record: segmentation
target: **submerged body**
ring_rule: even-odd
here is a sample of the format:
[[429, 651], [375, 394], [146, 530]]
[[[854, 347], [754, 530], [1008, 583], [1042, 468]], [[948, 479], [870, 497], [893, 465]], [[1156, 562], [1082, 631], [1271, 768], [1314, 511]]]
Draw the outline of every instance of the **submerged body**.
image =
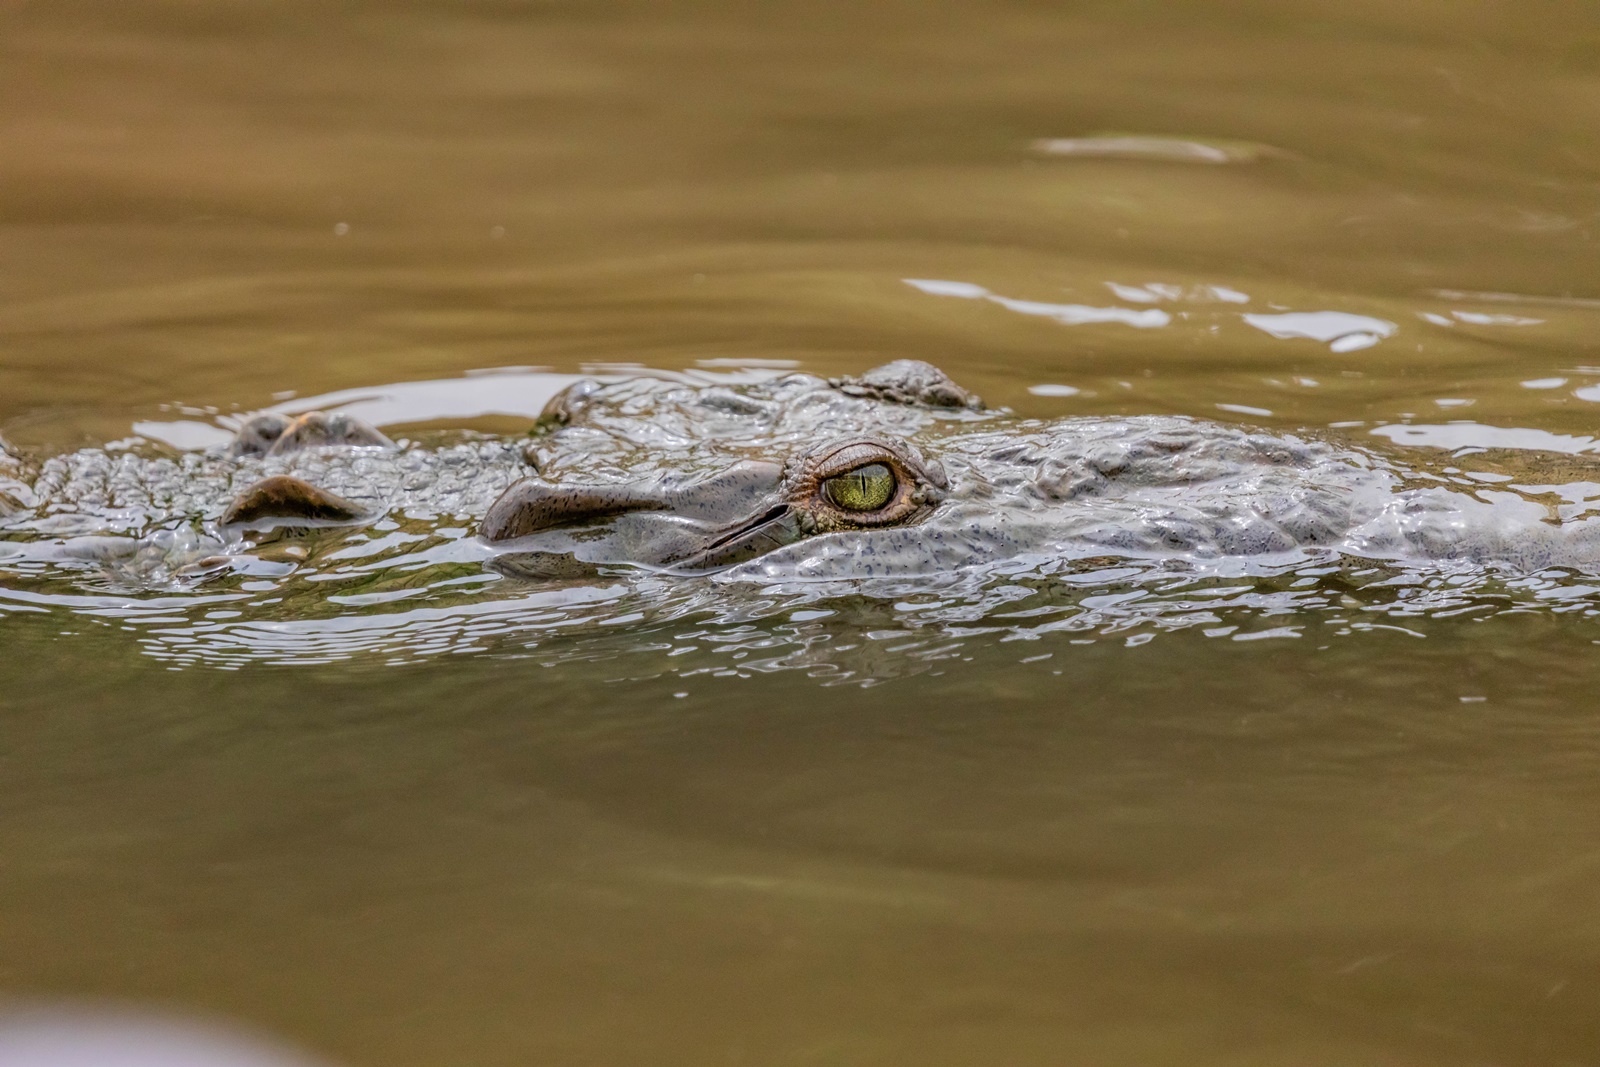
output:
[[90, 449], [49, 459], [33, 474], [14, 461], [3, 486], [11, 550], [43, 558], [103, 562], [165, 581], [246, 568], [269, 552], [274, 528], [451, 522], [475, 530], [482, 557], [501, 570], [536, 577], [571, 576], [608, 563], [757, 580], [914, 576], [1027, 557], [1274, 558], [1311, 551], [1396, 560], [1495, 559], [1523, 569], [1600, 562], [1600, 526], [1592, 519], [1553, 523], [1549, 506], [1515, 493], [1433, 485], [1371, 452], [1321, 441], [1178, 417], [1023, 419], [990, 410], [928, 364], [903, 361], [837, 382], [800, 374], [739, 387], [639, 378], [606, 385], [583, 381], [554, 399], [531, 436], [509, 440], [474, 437], [432, 447], [393, 443], [373, 428], [339, 415], [259, 416], [244, 424], [232, 449], [162, 458]]

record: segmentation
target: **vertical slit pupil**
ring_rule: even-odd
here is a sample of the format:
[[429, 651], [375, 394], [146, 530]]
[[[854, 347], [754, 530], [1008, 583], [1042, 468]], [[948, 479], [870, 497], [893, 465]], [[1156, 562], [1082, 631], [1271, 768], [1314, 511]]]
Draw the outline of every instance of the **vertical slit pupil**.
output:
[[887, 504], [893, 495], [895, 484], [894, 475], [885, 464], [869, 464], [827, 480], [824, 485], [827, 496], [833, 503], [842, 509], [856, 511], [871, 511], [880, 509]]

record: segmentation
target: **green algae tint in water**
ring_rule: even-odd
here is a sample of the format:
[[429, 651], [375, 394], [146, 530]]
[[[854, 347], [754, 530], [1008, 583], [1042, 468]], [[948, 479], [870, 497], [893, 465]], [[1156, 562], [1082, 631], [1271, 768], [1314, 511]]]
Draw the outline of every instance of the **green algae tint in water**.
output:
[[[393, 528], [311, 543], [296, 575], [153, 587], [106, 570], [0, 566], [0, 992], [23, 997], [108, 997], [244, 1019], [347, 1064], [1587, 1064], [1600, 1048], [1600, 783], [1594, 576], [1360, 564], [1243, 577], [1131, 568], [855, 588], [744, 588], [623, 574], [552, 587], [490, 581], [463, 548], [471, 519], [396, 516]], [[1599, 19], [1579, 5], [1432, 4], [813, 5], [784, 12], [731, 5], [137, 3], [0, 3], [0, 433], [35, 460], [94, 446], [173, 456], [223, 440], [229, 416], [270, 406], [340, 406], [403, 436], [523, 432], [546, 398], [580, 373], [849, 374], [894, 357], [929, 359], [991, 401], [1036, 416], [1174, 413], [1339, 436], [1489, 492], [1527, 464], [1559, 475], [1524, 490], [1572, 519], [1600, 492], [1589, 466], [1600, 410], [1600, 292], [1593, 287]]]

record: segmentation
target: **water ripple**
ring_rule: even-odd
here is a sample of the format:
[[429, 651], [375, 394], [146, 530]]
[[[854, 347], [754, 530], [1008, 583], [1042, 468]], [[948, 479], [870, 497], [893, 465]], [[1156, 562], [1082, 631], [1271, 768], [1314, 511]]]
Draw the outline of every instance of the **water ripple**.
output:
[[744, 675], [794, 670], [829, 684], [864, 684], [928, 671], [987, 647], [1016, 643], [1018, 660], [1044, 657], [1063, 642], [1108, 641], [1136, 646], [1175, 631], [1194, 630], [1220, 640], [1327, 640], [1434, 619], [1534, 611], [1590, 617], [1600, 613], [1600, 581], [1565, 569], [1523, 575], [1466, 562], [1410, 567], [1306, 551], [1267, 560], [1225, 560], [1199, 565], [1179, 560], [1021, 558], [975, 570], [926, 578], [761, 584], [710, 577], [685, 578], [620, 567], [598, 579], [536, 584], [486, 573], [462, 574], [454, 563], [395, 573], [381, 557], [345, 574], [300, 573], [274, 580], [232, 580], [191, 593], [136, 596], [67, 592], [41, 574], [34, 588], [0, 588], [0, 617], [21, 612], [60, 630], [67, 619], [126, 630], [147, 655], [177, 667], [307, 666], [353, 661], [391, 665], [455, 655], [511, 656], [553, 663], [576, 661], [645, 663], [654, 673]]

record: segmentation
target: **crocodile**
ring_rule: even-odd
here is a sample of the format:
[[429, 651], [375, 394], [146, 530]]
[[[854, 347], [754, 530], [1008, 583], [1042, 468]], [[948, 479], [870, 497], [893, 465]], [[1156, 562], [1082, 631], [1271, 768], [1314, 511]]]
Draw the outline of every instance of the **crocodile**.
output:
[[172, 455], [129, 449], [84, 449], [32, 464], [8, 450], [0, 469], [0, 526], [12, 554], [73, 565], [112, 567], [150, 586], [202, 581], [219, 574], [296, 566], [283, 531], [393, 528], [409, 521], [466, 532], [478, 565], [534, 581], [580, 577], [610, 566], [758, 581], [916, 576], [1008, 561], [1118, 558], [1281, 561], [1310, 553], [1405, 561], [1470, 560], [1529, 570], [1600, 565], [1600, 525], [1580, 499], [1559, 508], [1537, 494], [1436, 474], [1348, 442], [1180, 416], [1029, 418], [990, 408], [931, 364], [903, 359], [853, 377], [830, 379], [799, 373], [738, 385], [644, 376], [609, 382], [582, 380], [553, 398], [528, 436], [507, 438], [462, 432], [435, 441], [396, 441], [342, 412], [262, 413], [241, 423], [230, 447]]

